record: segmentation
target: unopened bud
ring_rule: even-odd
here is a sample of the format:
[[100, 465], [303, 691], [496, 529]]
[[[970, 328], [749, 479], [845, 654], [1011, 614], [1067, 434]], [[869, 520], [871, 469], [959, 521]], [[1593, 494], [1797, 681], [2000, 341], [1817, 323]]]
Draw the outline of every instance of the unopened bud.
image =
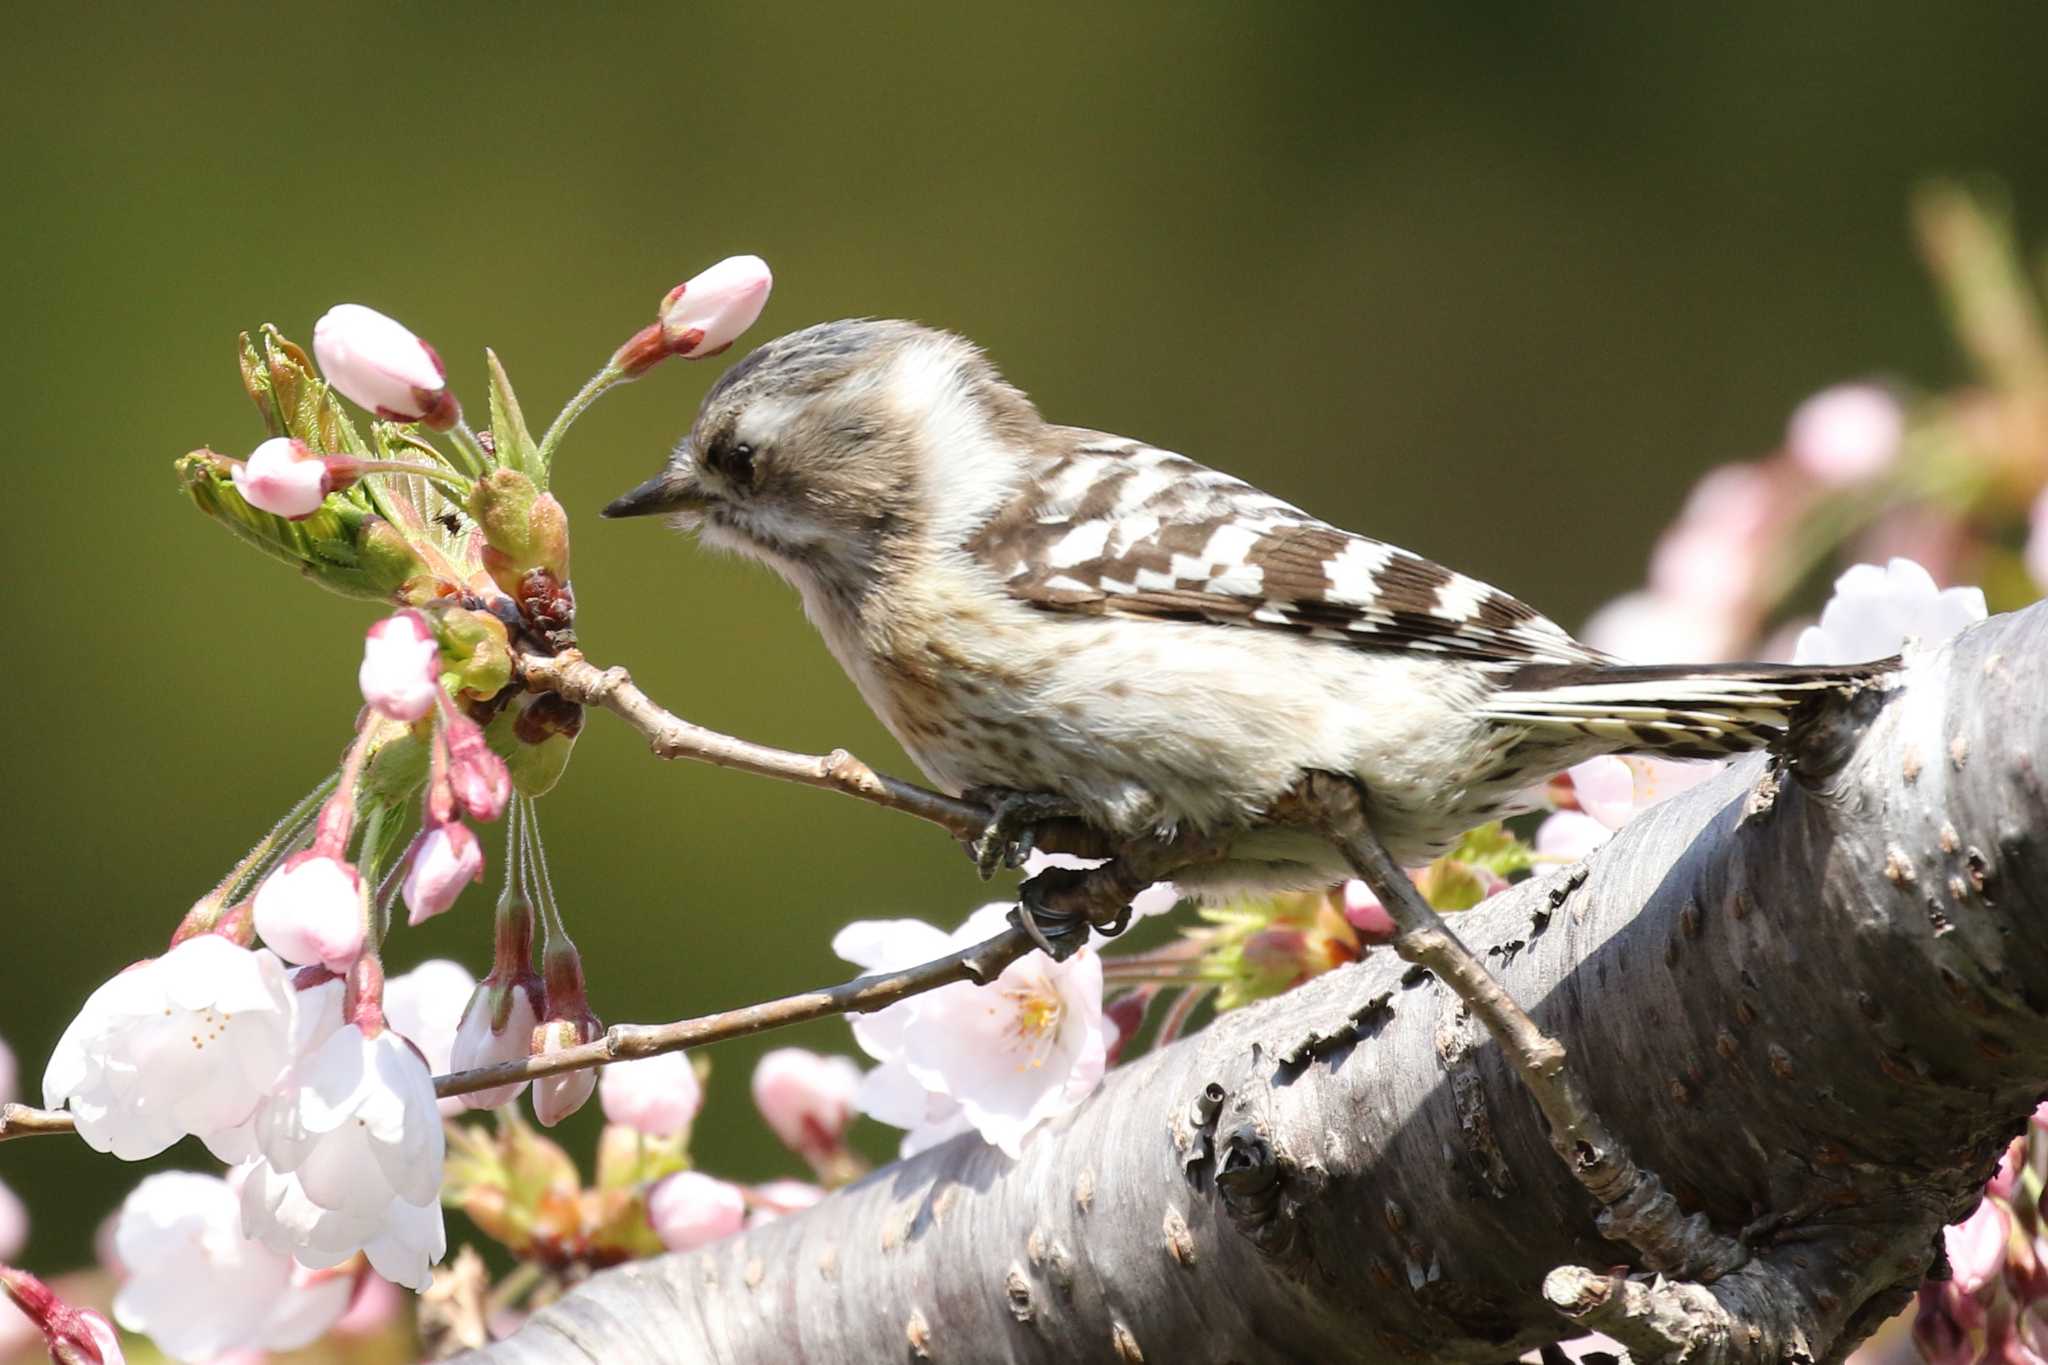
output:
[[61, 1300], [45, 1283], [30, 1273], [7, 1266], [0, 1266], [0, 1287], [44, 1337], [53, 1360], [62, 1365], [124, 1365], [125, 1359], [114, 1330], [97, 1311], [72, 1307]]
[[246, 460], [233, 465], [231, 476], [238, 491], [252, 507], [289, 520], [302, 520], [319, 510], [333, 486], [324, 461], [295, 438], [275, 437], [260, 444]]
[[[508, 888], [497, 907], [493, 967], [475, 990], [459, 1022], [451, 1054], [451, 1067], [460, 1072], [528, 1057], [534, 1032], [544, 1011], [544, 990], [531, 962], [534, 916], [531, 904]], [[463, 1095], [465, 1104], [478, 1109], [494, 1109], [516, 1098], [525, 1088], [524, 1082]]]
[[760, 316], [772, 288], [772, 276], [766, 263], [756, 255], [728, 257], [674, 288], [662, 301], [660, 316], [663, 337], [669, 353], [691, 360], [720, 354]]
[[648, 1137], [673, 1138], [686, 1134], [703, 1103], [703, 1090], [692, 1058], [685, 1052], [673, 1052], [605, 1065], [599, 1088], [601, 1104], [608, 1123], [625, 1126]]
[[859, 1068], [847, 1057], [822, 1055], [799, 1048], [779, 1048], [766, 1053], [756, 1066], [751, 1083], [752, 1096], [765, 1121], [785, 1146], [820, 1169], [835, 1162], [843, 1151], [846, 1130], [852, 1118], [854, 1098], [861, 1080]]
[[409, 912], [408, 925], [415, 926], [450, 909], [468, 884], [482, 881], [486, 862], [481, 845], [472, 831], [459, 821], [448, 821], [425, 831], [416, 842], [401, 892]]
[[321, 966], [338, 973], [346, 971], [362, 953], [365, 936], [365, 893], [361, 875], [352, 864], [317, 850], [307, 850], [290, 857], [259, 886], [253, 904], [253, 924], [267, 946], [289, 963]]
[[444, 672], [452, 675], [450, 682], [455, 691], [483, 701], [495, 696], [511, 682], [512, 656], [506, 624], [488, 611], [467, 609], [442, 600], [430, 610], [442, 648], [441, 666]]
[[[581, 958], [572, 940], [559, 932], [549, 941], [543, 953], [542, 966], [546, 992], [546, 1017], [533, 1034], [532, 1055], [539, 1056], [589, 1043], [604, 1035], [604, 1026], [589, 1008]], [[577, 1111], [591, 1096], [597, 1080], [594, 1069], [584, 1068], [537, 1079], [533, 1090], [534, 1111], [541, 1124], [551, 1127]]]
[[371, 625], [367, 630], [363, 660], [359, 669], [359, 684], [366, 703], [392, 720], [409, 723], [423, 719], [432, 711], [440, 691], [440, 657], [435, 633], [424, 617], [416, 610], [404, 610]]
[[521, 596], [521, 582], [531, 570], [546, 569], [561, 584], [569, 580], [570, 541], [566, 514], [552, 494], [541, 492], [530, 478], [517, 470], [500, 466], [476, 482], [466, 508], [482, 530], [485, 542], [482, 557], [486, 570], [501, 589], [516, 600]]
[[460, 407], [446, 386], [445, 368], [433, 348], [392, 318], [359, 304], [338, 304], [316, 323], [313, 349], [327, 383], [354, 402], [390, 421], [420, 423], [436, 430], [450, 430], [460, 419]]
[[1353, 879], [1344, 883], [1342, 911], [1345, 919], [1359, 935], [1362, 941], [1369, 944], [1384, 944], [1392, 941], [1400, 931], [1376, 894], [1361, 880]]
[[736, 1185], [693, 1171], [683, 1171], [662, 1180], [647, 1194], [648, 1220], [665, 1247], [672, 1251], [688, 1251], [717, 1240], [739, 1230], [745, 1221], [746, 1203], [744, 1192]]
[[452, 711], [443, 724], [448, 756], [448, 780], [451, 793], [459, 807], [473, 818], [482, 821], [495, 821], [502, 813], [511, 796], [512, 778], [505, 760], [490, 748], [485, 732], [466, 716]]

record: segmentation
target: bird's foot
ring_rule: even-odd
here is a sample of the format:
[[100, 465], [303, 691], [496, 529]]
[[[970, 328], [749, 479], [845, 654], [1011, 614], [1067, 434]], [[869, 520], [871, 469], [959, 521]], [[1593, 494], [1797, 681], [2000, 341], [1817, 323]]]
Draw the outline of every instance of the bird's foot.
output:
[[1048, 867], [1022, 885], [1012, 918], [1055, 962], [1064, 960], [1089, 942], [1092, 933], [1115, 938], [1128, 928], [1133, 916], [1132, 904], [1138, 894], [1157, 878], [1141, 854], [1135, 861], [1122, 855], [1098, 866], [1084, 868]]
[[982, 879], [989, 880], [1000, 867], [1019, 868], [1035, 846], [1038, 825], [1054, 819], [1078, 819], [1082, 814], [1077, 804], [1068, 798], [1045, 793], [986, 788], [968, 793], [969, 798], [987, 803], [992, 815], [981, 835], [967, 845]]
[[1019, 887], [1019, 903], [1010, 915], [1039, 948], [1056, 961], [1063, 961], [1088, 943], [1092, 930], [1111, 936], [1121, 933], [1130, 921], [1129, 898], [1112, 865], [1093, 868], [1048, 867]]

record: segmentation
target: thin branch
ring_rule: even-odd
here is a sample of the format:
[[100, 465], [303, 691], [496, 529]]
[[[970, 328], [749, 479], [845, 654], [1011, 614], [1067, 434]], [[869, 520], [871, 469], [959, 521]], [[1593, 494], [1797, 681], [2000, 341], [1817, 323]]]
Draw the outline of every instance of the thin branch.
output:
[[598, 706], [617, 715], [648, 740], [650, 751], [664, 759], [683, 758], [844, 793], [886, 809], [904, 812], [939, 826], [960, 840], [979, 837], [991, 819], [988, 808], [879, 773], [843, 749], [824, 755], [802, 754], [750, 742], [693, 724], [661, 707], [641, 690], [622, 667], [599, 669], [573, 648], [555, 656], [524, 654], [517, 661], [529, 691], [554, 692], [571, 701]]
[[1716, 1232], [1704, 1215], [1686, 1216], [1656, 1174], [1641, 1167], [1595, 1109], [1562, 1044], [1541, 1029], [1417, 891], [1369, 827], [1356, 784], [1318, 774], [1303, 782], [1295, 795], [1307, 818], [1339, 847], [1354, 871], [1379, 897], [1400, 931], [1392, 946], [1401, 958], [1429, 970], [1450, 987], [1493, 1037], [1546, 1119], [1552, 1146], [1576, 1178], [1604, 1207], [1599, 1219], [1603, 1233], [1636, 1248], [1646, 1268], [1710, 1282], [1745, 1264], [1749, 1254], [1737, 1241]]
[[[624, 1024], [612, 1026], [601, 1040], [512, 1062], [438, 1076], [434, 1081], [437, 1097], [456, 1096], [617, 1061], [649, 1057], [835, 1015], [874, 1012], [918, 994], [963, 981], [985, 984], [1035, 947], [1023, 929], [1011, 927], [985, 941], [908, 969], [866, 975], [835, 985], [699, 1017], [656, 1025]], [[76, 1131], [71, 1114], [11, 1102], [0, 1107], [0, 1140]]]

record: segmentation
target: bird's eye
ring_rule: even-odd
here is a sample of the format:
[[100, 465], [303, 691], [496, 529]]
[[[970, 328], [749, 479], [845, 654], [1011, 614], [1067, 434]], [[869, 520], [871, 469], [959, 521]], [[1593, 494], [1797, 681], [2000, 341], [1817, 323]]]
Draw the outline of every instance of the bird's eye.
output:
[[712, 468], [728, 480], [739, 486], [751, 486], [755, 472], [755, 451], [750, 444], [742, 442], [715, 444], [707, 454], [707, 459]]

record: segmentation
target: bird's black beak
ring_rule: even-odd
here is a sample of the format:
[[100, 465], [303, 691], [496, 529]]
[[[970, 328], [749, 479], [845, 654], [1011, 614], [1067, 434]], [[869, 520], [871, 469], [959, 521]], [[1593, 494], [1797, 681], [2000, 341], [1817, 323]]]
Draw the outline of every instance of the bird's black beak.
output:
[[602, 509], [601, 515], [608, 519], [703, 510], [708, 500], [688, 470], [670, 467], [614, 500]]

